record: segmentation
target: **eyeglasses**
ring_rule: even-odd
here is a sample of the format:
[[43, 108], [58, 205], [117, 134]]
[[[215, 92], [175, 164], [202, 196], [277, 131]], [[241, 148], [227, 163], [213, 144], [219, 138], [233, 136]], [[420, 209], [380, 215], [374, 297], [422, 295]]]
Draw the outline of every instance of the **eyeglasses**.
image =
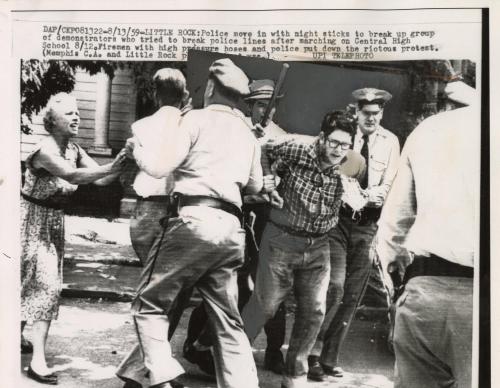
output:
[[347, 143], [336, 141], [338, 140], [327, 139], [326, 141], [330, 147], [334, 149], [340, 146], [342, 150], [349, 150], [352, 144], [351, 143]]

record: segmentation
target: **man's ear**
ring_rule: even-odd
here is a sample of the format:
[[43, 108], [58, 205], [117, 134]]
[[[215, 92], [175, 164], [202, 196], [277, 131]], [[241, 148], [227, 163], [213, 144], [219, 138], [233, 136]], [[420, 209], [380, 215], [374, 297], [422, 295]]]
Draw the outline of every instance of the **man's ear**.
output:
[[183, 93], [182, 102], [184, 106], [187, 102], [188, 102], [190, 94], [188, 90], [186, 88]]
[[324, 143], [325, 139], [324, 133], [322, 131], [318, 134], [320, 135], [318, 136], [320, 141]]
[[153, 100], [158, 108], [159, 107], [160, 107], [162, 103], [163, 102], [159, 101], [157, 91], [156, 87], [155, 89], [154, 87], [152, 92]]
[[210, 78], [207, 83], [206, 88], [205, 95], [208, 97], [212, 97], [214, 93], [215, 87], [214, 83]]

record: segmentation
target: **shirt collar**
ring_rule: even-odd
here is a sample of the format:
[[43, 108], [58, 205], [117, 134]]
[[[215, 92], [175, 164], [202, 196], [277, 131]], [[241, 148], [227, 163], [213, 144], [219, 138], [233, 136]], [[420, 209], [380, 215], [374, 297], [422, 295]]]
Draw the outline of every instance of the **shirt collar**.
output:
[[[368, 136], [369, 142], [372, 142], [374, 138], [378, 137], [379, 136], [385, 137], [385, 135], [382, 130], [383, 129], [382, 126], [379, 125], [377, 129]], [[358, 125], [357, 129], [356, 134], [355, 136], [358, 142], [361, 142], [364, 134], [363, 134]]]
[[180, 113], [181, 112], [179, 108], [173, 106], [165, 105], [161, 107], [152, 115], [154, 116], [158, 116], [169, 115], [173, 113], [171, 112], [176, 112]]
[[233, 114], [238, 116], [245, 117], [244, 115], [239, 109], [230, 107], [226, 105], [220, 104], [210, 104], [204, 109], [207, 109], [215, 111], [221, 111]]

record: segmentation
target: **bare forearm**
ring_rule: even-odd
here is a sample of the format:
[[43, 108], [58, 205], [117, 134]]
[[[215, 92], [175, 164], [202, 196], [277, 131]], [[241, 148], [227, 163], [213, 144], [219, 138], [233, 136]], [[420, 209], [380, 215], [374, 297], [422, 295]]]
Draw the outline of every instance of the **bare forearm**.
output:
[[84, 184], [93, 183], [112, 174], [112, 163], [101, 166], [78, 168], [60, 177], [64, 179], [73, 184]]
[[93, 184], [100, 186], [104, 186], [108, 185], [118, 178], [120, 174], [120, 172], [116, 172], [109, 175], [108, 175], [93, 182]]

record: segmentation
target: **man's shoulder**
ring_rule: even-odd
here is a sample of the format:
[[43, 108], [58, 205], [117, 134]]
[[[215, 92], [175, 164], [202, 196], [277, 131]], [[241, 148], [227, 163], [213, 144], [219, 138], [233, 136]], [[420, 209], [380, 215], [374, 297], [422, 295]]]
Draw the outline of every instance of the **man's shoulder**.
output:
[[389, 141], [393, 142], [395, 141], [399, 141], [397, 136], [391, 131], [379, 125], [378, 134]]
[[448, 111], [440, 112], [425, 119], [416, 127], [408, 137], [404, 146], [408, 149], [410, 145], [424, 143], [427, 141], [432, 141], [435, 137], [437, 133], [443, 136], [451, 136], [455, 137], [462, 133], [466, 136], [470, 135], [472, 127], [477, 132], [480, 125], [480, 111], [475, 107], [468, 107], [470, 106]]
[[135, 134], [140, 131], [147, 130], [152, 127], [155, 127], [162, 124], [165, 119], [169, 118], [179, 119], [181, 111], [177, 108], [172, 106], [164, 106], [159, 109], [154, 113], [150, 115], [140, 119], [131, 124], [132, 132]]
[[271, 121], [266, 129], [267, 132], [270, 137], [280, 136], [282, 135], [286, 135], [288, 132], [275, 123]]

